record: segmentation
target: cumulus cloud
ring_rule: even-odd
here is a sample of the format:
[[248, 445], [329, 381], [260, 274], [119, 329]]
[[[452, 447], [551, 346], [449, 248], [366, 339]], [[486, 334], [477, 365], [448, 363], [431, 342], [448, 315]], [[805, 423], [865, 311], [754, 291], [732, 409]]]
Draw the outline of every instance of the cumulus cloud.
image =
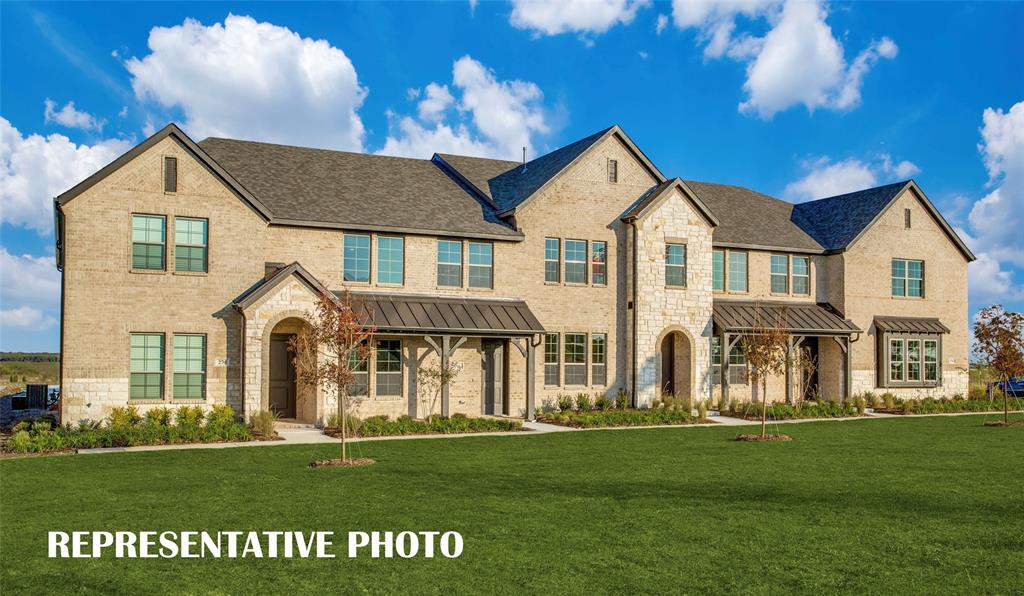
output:
[[906, 160], [895, 162], [889, 154], [882, 154], [878, 159], [871, 161], [850, 158], [839, 161], [833, 161], [828, 157], [821, 157], [803, 162], [803, 167], [806, 173], [802, 178], [787, 185], [784, 194], [789, 200], [800, 202], [838, 195], [908, 178], [921, 171], [916, 164]]
[[[779, 112], [796, 105], [803, 105], [810, 111], [817, 109], [849, 110], [860, 104], [864, 77], [878, 60], [894, 58], [899, 51], [895, 42], [886, 37], [872, 43], [847, 64], [842, 44], [837, 40], [827, 22], [828, 10], [817, 1], [791, 0], [784, 2], [777, 0], [725, 0], [718, 2], [693, 2], [689, 0], [673, 0], [673, 21], [679, 29], [696, 28], [698, 42], [703, 45], [705, 58], [712, 59], [727, 57], [747, 64], [744, 88], [747, 98], [738, 106], [741, 112], [769, 119]], [[746, 24], [765, 19], [771, 28], [762, 36], [737, 31], [740, 17]]]
[[59, 302], [60, 290], [60, 278], [52, 256], [12, 255], [5, 247], [0, 247], [0, 293], [3, 297], [3, 306], [0, 324], [4, 329], [11, 328], [25, 330], [42, 330], [50, 327], [56, 323], [56, 313]]
[[53, 222], [52, 199], [87, 177], [129, 149], [132, 143], [121, 139], [107, 139], [92, 145], [77, 145], [64, 135], [56, 134], [45, 136], [34, 134], [24, 136], [4, 118], [0, 117], [0, 221], [16, 226], [31, 228], [43, 235], [51, 234]]
[[52, 327], [57, 324], [56, 318], [49, 315], [45, 315], [39, 310], [29, 307], [20, 307], [12, 309], [0, 309], [0, 328], [11, 329], [37, 331], [44, 330]]
[[73, 101], [70, 101], [57, 111], [56, 104], [52, 99], [47, 98], [44, 103], [44, 123], [55, 123], [68, 128], [75, 128], [87, 131], [101, 131], [106, 122], [105, 120], [98, 119], [88, 112], [80, 111], [76, 109]]
[[390, 133], [380, 154], [427, 158], [435, 152], [446, 152], [489, 157], [516, 159], [524, 146], [533, 155], [535, 136], [549, 133], [542, 103], [543, 94], [538, 86], [532, 82], [516, 80], [499, 80], [491, 69], [467, 55], [454, 62], [452, 74], [452, 88], [458, 97], [445, 85], [430, 82], [417, 106], [418, 118], [390, 113]]
[[353, 64], [344, 52], [326, 41], [302, 37], [289, 29], [243, 16], [229, 15], [224, 22], [207, 26], [194, 19], [187, 19], [179, 26], [152, 28], [148, 40], [149, 55], [127, 59], [125, 65], [132, 77], [132, 86], [137, 98], [183, 112], [187, 131], [194, 137], [220, 136], [357, 151], [363, 148], [364, 126], [357, 112], [367, 95], [367, 89], [360, 84]]
[[633, 21], [639, 9], [650, 4], [650, 0], [512, 0], [513, 8], [510, 18], [511, 23], [514, 27], [533, 31], [535, 35], [546, 35], [551, 36], [564, 33], [593, 34], [602, 34], [617, 24], [628, 24]]
[[667, 26], [669, 21], [668, 15], [664, 14], [659, 14], [656, 20], [656, 34], [660, 35], [664, 30]]

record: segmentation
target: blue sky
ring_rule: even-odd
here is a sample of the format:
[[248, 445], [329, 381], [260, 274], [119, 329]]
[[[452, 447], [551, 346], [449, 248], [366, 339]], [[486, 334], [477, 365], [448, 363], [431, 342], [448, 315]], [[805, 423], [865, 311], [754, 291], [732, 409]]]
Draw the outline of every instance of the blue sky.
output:
[[196, 140], [213, 135], [424, 157], [439, 151], [517, 158], [525, 145], [533, 156], [618, 122], [667, 175], [741, 185], [796, 202], [912, 176], [981, 257], [971, 268], [971, 312], [995, 301], [1024, 310], [1024, 243], [1018, 233], [1024, 223], [1024, 47], [1019, 33], [1024, 3], [839, 3], [793, 2], [721, 3], [594, 0], [587, 2], [273, 3], [1, 4], [0, 57], [0, 247], [2, 282], [0, 350], [58, 350], [59, 280], [52, 263], [52, 198], [170, 120], [180, 123]]

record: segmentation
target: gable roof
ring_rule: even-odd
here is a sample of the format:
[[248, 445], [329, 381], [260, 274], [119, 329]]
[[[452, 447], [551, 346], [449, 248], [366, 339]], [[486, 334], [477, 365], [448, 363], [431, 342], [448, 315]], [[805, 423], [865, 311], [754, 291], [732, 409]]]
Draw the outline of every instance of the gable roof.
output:
[[620, 218], [624, 221], [630, 221], [643, 218], [653, 207], [660, 203], [662, 198], [667, 196], [668, 191], [673, 188], [678, 188], [683, 194], [712, 227], [716, 227], [720, 223], [718, 219], [708, 208], [687, 186], [681, 179], [677, 177], [663, 182], [653, 187], [632, 204]]
[[307, 270], [296, 261], [288, 265], [279, 267], [274, 273], [262, 279], [248, 289], [235, 299], [232, 303], [237, 309], [244, 310], [253, 304], [266, 294], [289, 278], [294, 275], [309, 288], [315, 294], [321, 294], [333, 297], [335, 296], [324, 286]]
[[900, 194], [906, 190], [912, 191], [948, 236], [969, 261], [975, 260], [975, 256], [912, 179], [799, 204], [794, 207], [794, 219], [829, 252], [845, 251], [860, 238], [878, 219]]
[[446, 154], [434, 154], [433, 161], [440, 164], [465, 183], [470, 186], [472, 191], [476, 192], [496, 206], [493, 199], [488, 181], [520, 165], [521, 162]]
[[713, 244], [721, 247], [777, 249], [816, 254], [824, 252], [823, 247], [792, 218], [793, 204], [742, 187], [694, 181], [684, 182], [718, 219], [719, 223], [713, 234]]

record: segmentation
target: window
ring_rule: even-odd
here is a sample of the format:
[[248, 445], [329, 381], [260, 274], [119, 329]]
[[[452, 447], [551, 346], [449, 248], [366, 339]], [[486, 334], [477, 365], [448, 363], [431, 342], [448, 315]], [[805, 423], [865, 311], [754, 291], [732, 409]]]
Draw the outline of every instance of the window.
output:
[[376, 355], [376, 396], [402, 396], [401, 340], [390, 339], [388, 340], [378, 340]]
[[368, 386], [368, 360], [362, 359], [362, 355], [359, 350], [354, 350], [349, 353], [348, 364], [353, 373], [354, 377], [352, 384], [348, 388], [348, 395], [353, 396], [364, 396], [368, 395], [369, 384]]
[[557, 238], [545, 238], [545, 255], [544, 259], [545, 271], [545, 282], [551, 282], [556, 283], [560, 281], [560, 240]]
[[904, 209], [904, 219], [905, 229], [911, 229], [911, 223], [912, 217], [910, 209]]
[[586, 334], [580, 334], [566, 333], [565, 338], [565, 385], [586, 385], [586, 360], [585, 356]]
[[207, 272], [207, 219], [185, 218], [177, 217], [174, 224], [175, 238], [175, 271]]
[[607, 384], [607, 338], [606, 334], [592, 334], [591, 339], [591, 383], [594, 385], [602, 386]]
[[770, 261], [771, 287], [771, 293], [784, 294], [788, 293], [789, 277], [789, 260], [787, 255], [771, 255]]
[[603, 241], [595, 241], [591, 243], [591, 279], [593, 284], [602, 285], [607, 284], [607, 243]]
[[878, 362], [888, 364], [888, 371], [880, 376], [881, 386], [906, 387], [930, 387], [940, 384], [941, 374], [940, 352], [941, 348], [941, 338], [933, 335], [909, 334], [886, 334], [883, 341], [879, 343], [879, 350], [887, 349], [887, 354], [879, 354]]
[[132, 268], [138, 269], [164, 270], [165, 220], [164, 216], [138, 215], [132, 215]]
[[369, 283], [370, 278], [370, 235], [359, 235], [345, 234], [343, 241], [343, 280], [349, 282]]
[[713, 289], [715, 291], [725, 291], [725, 270], [724, 251], [720, 250], [713, 250], [712, 259], [713, 269], [712, 273]]
[[922, 297], [924, 288], [924, 262], [919, 260], [892, 259], [892, 295], [903, 297]]
[[550, 386], [555, 386], [559, 385], [559, 338], [558, 334], [546, 334], [544, 348], [544, 384]]
[[617, 160], [613, 159], [608, 159], [608, 181], [611, 183], [617, 183]]
[[586, 268], [587, 254], [586, 240], [565, 240], [565, 255], [564, 259], [565, 275], [565, 283], [572, 283], [585, 284], [587, 280]]
[[461, 241], [438, 240], [437, 268], [437, 285], [445, 287], [461, 287], [462, 283], [462, 245]]
[[792, 256], [792, 293], [798, 295], [809, 295], [809, 257]]
[[729, 259], [728, 264], [728, 287], [731, 292], [747, 292], [747, 252], [741, 252], [730, 251], [728, 254]]
[[166, 156], [164, 158], [164, 192], [172, 193], [177, 192], [177, 161], [176, 157]]
[[163, 397], [164, 345], [164, 334], [130, 334], [130, 399], [159, 399]]
[[493, 246], [491, 243], [469, 242], [468, 248], [469, 252], [469, 280], [468, 284], [470, 288], [485, 288], [489, 289], [493, 287]]
[[924, 340], [924, 380], [927, 382], [938, 382], [938, 342], [935, 340]]
[[403, 285], [404, 281], [404, 237], [389, 237], [379, 236], [377, 240], [377, 283], [386, 284]]
[[181, 335], [175, 334], [173, 338], [173, 398], [178, 399], [205, 399], [206, 361], [206, 337], [202, 335]]
[[889, 364], [889, 381], [905, 381], [904, 370], [905, 361], [903, 347], [904, 349], [904, 343], [902, 339], [890, 339]]
[[920, 381], [922, 372], [921, 367], [921, 340], [906, 340], [906, 354], [907, 370], [906, 381], [911, 382]]
[[737, 342], [731, 349], [729, 355], [729, 383], [740, 385], [747, 384], [748, 380], [747, 367], [747, 363], [741, 342]]
[[666, 244], [665, 251], [665, 282], [666, 286], [675, 287], [686, 287], [686, 245], [682, 244]]

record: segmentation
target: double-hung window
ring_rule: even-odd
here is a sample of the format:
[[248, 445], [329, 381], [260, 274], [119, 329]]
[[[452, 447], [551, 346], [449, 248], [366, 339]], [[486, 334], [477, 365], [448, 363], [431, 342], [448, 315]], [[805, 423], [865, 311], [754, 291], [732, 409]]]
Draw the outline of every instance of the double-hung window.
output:
[[924, 287], [924, 262], [919, 260], [893, 259], [891, 267], [892, 275], [892, 295], [902, 297], [923, 297]]
[[784, 294], [788, 293], [789, 287], [789, 260], [787, 255], [771, 255], [770, 260], [770, 274], [771, 292], [777, 294]]
[[548, 386], [559, 386], [559, 335], [550, 333], [545, 335], [544, 352], [544, 384]]
[[437, 249], [437, 285], [443, 287], [462, 287], [462, 241], [438, 240]]
[[712, 250], [712, 273], [713, 291], [723, 292], [725, 289], [725, 253], [721, 250]]
[[905, 373], [905, 363], [904, 340], [900, 339], [889, 339], [889, 381], [901, 382], [906, 380]]
[[564, 364], [566, 385], [586, 385], [586, 334], [567, 333], [564, 340], [565, 358]]
[[386, 340], [378, 340], [376, 354], [376, 396], [401, 396], [402, 388], [401, 341], [396, 339], [388, 339]]
[[174, 222], [175, 242], [175, 271], [207, 272], [207, 262], [208, 224], [207, 219], [176, 217]]
[[607, 384], [607, 334], [591, 334], [591, 384], [597, 386], [602, 386]]
[[[747, 384], [747, 363], [742, 346], [739, 342], [730, 349], [729, 358], [728, 381], [730, 385], [740, 385]], [[712, 336], [711, 344], [712, 384], [721, 384], [722, 349], [720, 336]]]
[[591, 280], [594, 285], [603, 285], [607, 284], [607, 243], [603, 241], [591, 241]]
[[174, 334], [173, 339], [173, 399], [206, 399], [206, 336], [197, 334]]
[[345, 234], [343, 240], [343, 280], [347, 282], [368, 283], [370, 279], [370, 235]]
[[377, 236], [377, 266], [376, 270], [377, 284], [401, 285], [404, 283], [404, 237]]
[[353, 373], [353, 381], [348, 388], [348, 395], [353, 396], [364, 396], [368, 395], [369, 384], [368, 371], [368, 362], [364, 355], [360, 350], [356, 349], [349, 353], [348, 364], [350, 369]]
[[163, 270], [165, 267], [164, 263], [165, 247], [165, 234], [166, 218], [162, 216], [132, 214], [132, 269]]
[[666, 244], [665, 249], [665, 285], [671, 287], [686, 287], [686, 245], [682, 244]]
[[564, 259], [565, 279], [565, 283], [584, 284], [587, 282], [587, 242], [584, 240], [571, 240], [567, 239], [565, 242], [565, 254]]
[[130, 399], [161, 399], [163, 395], [164, 349], [164, 335], [159, 333], [132, 333], [130, 337]]
[[468, 275], [469, 279], [468, 284], [470, 288], [482, 288], [489, 289], [493, 287], [493, 245], [490, 243], [478, 242], [468, 242], [468, 264], [469, 268]]
[[924, 352], [924, 382], [934, 383], [938, 381], [939, 374], [938, 353], [938, 340], [923, 340]]
[[799, 256], [792, 256], [792, 293], [796, 295], [810, 295], [810, 286], [809, 282], [810, 276], [810, 270], [809, 257]]
[[556, 238], [545, 238], [545, 251], [544, 258], [545, 282], [552, 283], [558, 283], [560, 280], [560, 239]]
[[729, 292], [747, 292], [748, 287], [747, 282], [748, 271], [747, 266], [747, 252], [741, 251], [729, 251], [728, 256], [728, 271], [727, 276]]

